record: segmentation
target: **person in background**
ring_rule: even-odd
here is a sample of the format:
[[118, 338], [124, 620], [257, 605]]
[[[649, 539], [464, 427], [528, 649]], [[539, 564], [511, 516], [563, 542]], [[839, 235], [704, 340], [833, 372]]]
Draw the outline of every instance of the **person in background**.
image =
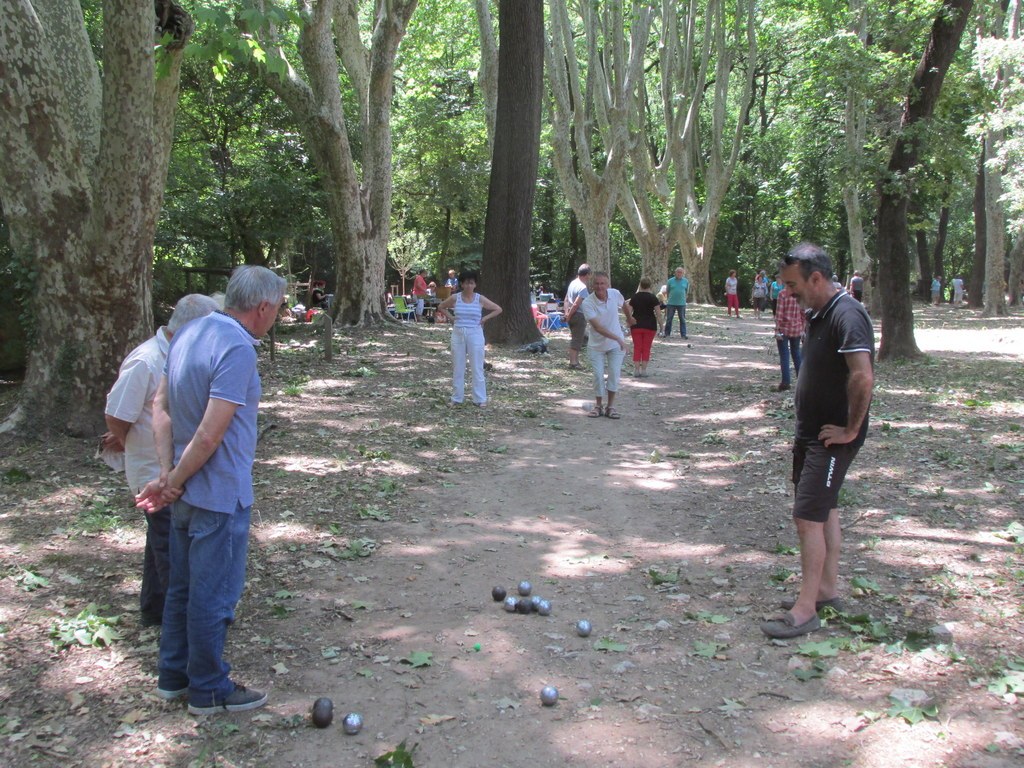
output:
[[268, 694], [239, 685], [229, 677], [231, 666], [222, 658], [227, 631], [244, 588], [253, 492], [252, 473], [257, 441], [257, 414], [261, 392], [255, 347], [274, 325], [288, 282], [263, 266], [245, 265], [235, 269], [227, 285], [225, 309], [186, 324], [171, 340], [163, 376], [154, 399], [154, 430], [161, 476], [149, 482], [136, 497], [137, 505], [150, 514], [173, 502], [170, 536], [170, 569], [159, 651], [158, 697], [170, 701], [187, 695], [190, 714], [201, 715], [250, 710], [265, 705]]
[[569, 369], [580, 370], [579, 357], [580, 351], [587, 346], [587, 321], [579, 310], [582, 303], [589, 294], [587, 280], [591, 272], [589, 265], [584, 263], [577, 269], [577, 276], [568, 286], [563, 304], [564, 315], [570, 331], [570, 342], [568, 351]]
[[863, 303], [864, 280], [859, 271], [855, 270], [849, 280], [847, 290], [857, 301]]
[[667, 294], [666, 307], [666, 320], [664, 326], [664, 338], [671, 336], [673, 315], [678, 313], [680, 324], [680, 335], [682, 339], [688, 340], [686, 322], [686, 307], [689, 284], [689, 280], [685, 276], [685, 271], [683, 267], [677, 267], [673, 277], [669, 278], [665, 285]]
[[472, 402], [479, 407], [484, 407], [487, 401], [486, 382], [484, 372], [485, 340], [483, 330], [484, 323], [502, 313], [502, 307], [475, 292], [478, 276], [475, 271], [465, 271], [459, 277], [461, 290], [442, 302], [435, 312], [442, 320], [449, 320], [448, 310], [454, 308], [454, 326], [452, 332], [451, 345], [453, 365], [453, 389], [450, 404], [459, 406], [464, 399], [466, 362], [468, 357], [472, 379]]
[[777, 303], [778, 297], [784, 288], [779, 275], [777, 274], [769, 286], [769, 300], [770, 306], [773, 316], [775, 316], [777, 311]]
[[452, 293], [454, 293], [460, 289], [459, 281], [456, 275], [456, 271], [453, 269], [448, 269], [448, 276], [443, 286], [450, 288]]
[[729, 275], [725, 281], [725, 293], [727, 305], [727, 316], [731, 316], [733, 310], [735, 310], [737, 320], [740, 316], [738, 293], [738, 282], [736, 270], [730, 270]]
[[930, 289], [931, 293], [931, 298], [933, 306], [939, 306], [941, 302], [942, 284], [939, 276], [935, 276], [932, 280]]
[[425, 300], [429, 294], [426, 278], [426, 269], [419, 269], [415, 277], [412, 292], [415, 303], [414, 315], [417, 322], [423, 318], [425, 307]]
[[639, 289], [628, 301], [635, 323], [630, 329], [633, 345], [634, 377], [646, 377], [653, 341], [658, 329], [662, 324], [660, 319], [661, 303], [657, 296], [651, 292], [652, 281], [646, 277], [642, 277], [639, 284]]
[[[170, 342], [176, 332], [187, 323], [221, 309], [216, 299], [200, 294], [188, 294], [178, 301], [166, 325], [158, 329], [155, 335], [131, 351], [120, 366], [118, 377], [107, 396], [104, 417], [108, 431], [100, 438], [104, 458], [114, 469], [123, 469], [132, 495], [138, 494], [148, 482], [160, 477], [160, 464], [153, 431], [153, 402], [163, 370]], [[161, 625], [169, 571], [169, 536], [171, 509], [165, 506], [146, 516], [147, 527], [140, 598], [140, 621], [143, 626]]]
[[790, 365], [790, 357], [797, 376], [799, 376], [802, 361], [801, 352], [801, 341], [806, 322], [806, 317], [797, 300], [785, 287], [777, 299], [777, 310], [775, 314], [775, 333], [781, 371], [781, 380], [777, 388], [778, 392], [790, 389], [791, 384]]
[[766, 277], [766, 273], [763, 270], [756, 275], [752, 286], [751, 297], [751, 301], [754, 311], [755, 319], [761, 319], [767, 304], [769, 288]]
[[[619, 310], [623, 312], [630, 327], [635, 324], [630, 307], [620, 292], [610, 287], [610, 279], [607, 273], [598, 272], [593, 275], [593, 292], [582, 302], [581, 309], [595, 335], [588, 348], [588, 355], [593, 366], [596, 407], [589, 412], [590, 417], [604, 416], [613, 419], [619, 419], [621, 415], [612, 407], [618, 389], [622, 363], [625, 354], [626, 344], [618, 318]], [[602, 405], [606, 396], [607, 406]], [[607, 369], [607, 381], [605, 375]]]
[[953, 293], [952, 299], [953, 305], [957, 307], [961, 306], [964, 298], [964, 281], [958, 274], [951, 282]]

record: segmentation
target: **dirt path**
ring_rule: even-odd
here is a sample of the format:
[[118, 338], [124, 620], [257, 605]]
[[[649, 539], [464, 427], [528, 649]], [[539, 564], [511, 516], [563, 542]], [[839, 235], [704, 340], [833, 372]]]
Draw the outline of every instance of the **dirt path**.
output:
[[[0, 734], [26, 733], [42, 747], [18, 748], [19, 764], [56, 762], [65, 738], [88, 743], [95, 757], [81, 764], [360, 766], [405, 740], [417, 766], [772, 766], [1011, 765], [1021, 758], [1021, 710], [1013, 694], [999, 698], [985, 688], [1015, 657], [1024, 662], [1021, 546], [998, 536], [1020, 517], [1022, 405], [1015, 391], [1024, 343], [1020, 317], [996, 331], [970, 329], [966, 319], [934, 313], [918, 337], [936, 356], [924, 364], [881, 370], [872, 433], [843, 494], [847, 532], [841, 573], [853, 616], [798, 642], [769, 643], [756, 626], [782, 595], [795, 592], [798, 567], [790, 518], [789, 457], [793, 398], [773, 391], [778, 375], [768, 321], [727, 321], [716, 309], [693, 308], [689, 339], [656, 343], [651, 379], [624, 378], [619, 421], [586, 418], [581, 407], [591, 401], [590, 375], [565, 371], [561, 338], [547, 357], [494, 352], [489, 409], [445, 409], [449, 365], [442, 327], [386, 332], [353, 340], [344, 359], [327, 371], [300, 334], [266, 375], [265, 424], [274, 423], [261, 444], [251, 577], [228, 650], [240, 680], [272, 690], [266, 710], [194, 722], [177, 706], [159, 703], [151, 694], [154, 633], [131, 628], [110, 651], [81, 648], [51, 658], [33, 682], [53, 688], [51, 700], [25, 695], [26, 685], [7, 678]], [[3, 636], [6, 667], [30, 653], [31, 623], [48, 610], [75, 607], [90, 590], [62, 587], [62, 604], [41, 592], [4, 594], [18, 601], [0, 620], [29, 622]], [[554, 605], [550, 616], [509, 614], [490, 598], [492, 585], [513, 591], [523, 578]], [[938, 703], [938, 718], [916, 723], [885, 714], [899, 688], [921, 689]], [[4, 550], [27, 568], [52, 539], [12, 531], [12, 506], [3, 506]], [[104, 584], [114, 605], [131, 606], [134, 533], [120, 537], [120, 575]], [[333, 698], [337, 722], [323, 731], [308, 726], [309, 707], [320, 695]], [[68, 572], [85, 571], [89, 542], [74, 538], [64, 544]], [[61, 511], [57, 491], [31, 490], [27, 504], [55, 517]], [[961, 345], [991, 338], [1001, 333], [982, 370]], [[346, 737], [337, 721], [350, 710], [364, 716], [363, 732]], [[948, 621], [955, 643], [916, 635]], [[537, 695], [545, 684], [559, 688], [559, 704], [543, 708]], [[590, 638], [576, 636], [575, 621], [586, 618], [594, 627]], [[873, 628], [887, 635], [883, 643], [859, 640]], [[59, 733], [41, 732], [31, 713]]]

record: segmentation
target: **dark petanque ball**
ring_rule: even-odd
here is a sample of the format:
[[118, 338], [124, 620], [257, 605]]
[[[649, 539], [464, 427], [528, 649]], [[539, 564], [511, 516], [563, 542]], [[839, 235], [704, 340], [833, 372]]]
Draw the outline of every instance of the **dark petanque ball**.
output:
[[496, 586], [492, 588], [492, 599], [497, 602], [505, 601], [506, 596], [506, 589], [500, 586]]
[[333, 717], [333, 703], [330, 698], [322, 697], [315, 701], [312, 708], [311, 719], [314, 725], [318, 728], [326, 728], [332, 723]]
[[518, 583], [518, 591], [521, 596], [529, 596], [532, 590], [532, 586], [528, 580], [524, 580]]
[[557, 689], [553, 686], [544, 686], [540, 692], [540, 700], [544, 706], [552, 706], [558, 701], [559, 693]]
[[522, 614], [529, 614], [533, 611], [533, 607], [531, 601], [525, 598], [521, 598], [517, 600], [516, 608], [516, 612]]

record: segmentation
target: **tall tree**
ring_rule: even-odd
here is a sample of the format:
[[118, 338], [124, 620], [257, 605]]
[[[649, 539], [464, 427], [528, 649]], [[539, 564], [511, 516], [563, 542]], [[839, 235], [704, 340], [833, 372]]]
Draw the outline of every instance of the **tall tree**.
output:
[[79, 3], [66, 0], [13, 0], [5, 3], [0, 18], [0, 189], [14, 247], [37, 274], [29, 304], [34, 310], [34, 332], [20, 404], [4, 428], [65, 429], [74, 434], [93, 434], [101, 428], [104, 397], [125, 352], [151, 332], [152, 248], [170, 151], [182, 51], [193, 30], [192, 18], [171, 0], [107, 0], [103, 4], [102, 80]]
[[[545, 48], [548, 76], [552, 98], [552, 135], [555, 163], [563, 192], [583, 228], [588, 261], [595, 270], [609, 271], [611, 259], [609, 224], [614, 213], [627, 158], [629, 139], [629, 122], [642, 69], [651, 17], [651, 9], [634, 6], [633, 20], [627, 35], [621, 0], [611, 0], [603, 4], [584, 2], [579, 4], [579, 31], [569, 17], [567, 0], [549, 0], [550, 29]], [[578, 38], [585, 51], [582, 69], [577, 48]]]
[[721, 209], [735, 169], [751, 104], [757, 57], [754, 2], [739, 0], [730, 9], [723, 0], [708, 0], [703, 9], [697, 1], [682, 4], [662, 3], [655, 71], [659, 78], [655, 91], [657, 98], [653, 104], [646, 98], [629, 102], [636, 112], [629, 124], [633, 128], [629, 170], [620, 186], [618, 205], [640, 247], [644, 273], [657, 280], [668, 275], [668, 255], [678, 243], [691, 280], [691, 301], [710, 301], [709, 271]]
[[945, 0], [939, 10], [905, 102], [898, 136], [889, 162], [887, 176], [879, 190], [878, 239], [879, 289], [882, 313], [882, 336], [879, 352], [879, 359], [898, 359], [920, 355], [914, 336], [912, 306], [909, 291], [910, 268], [908, 241], [907, 213], [910, 196], [908, 175], [918, 163], [920, 152], [920, 124], [931, 116], [941, 93], [942, 83], [957, 50], [973, 4], [973, 0]]
[[494, 147], [485, 229], [481, 291], [506, 310], [486, 327], [489, 342], [522, 343], [536, 339], [539, 333], [529, 304], [531, 226], [540, 146], [540, 127], [544, 61], [544, 17], [542, 0], [500, 0], [499, 8], [498, 92]]
[[[392, 203], [392, 141], [391, 118], [394, 90], [395, 56], [418, 0], [375, 0], [368, 47], [362, 42], [358, 0], [298, 0], [302, 20], [295, 53], [301, 63], [299, 68], [289, 64], [285, 46], [286, 37], [278, 26], [288, 15], [276, 10], [270, 0], [244, 0], [251, 13], [243, 22], [247, 34], [254, 35], [269, 54], [258, 66], [266, 84], [293, 111], [308, 150], [317, 166], [326, 197], [326, 206], [335, 247], [337, 283], [333, 311], [341, 324], [354, 325], [375, 322], [386, 316], [384, 300], [386, 255]], [[342, 69], [352, 88], [358, 116], [358, 142], [353, 140], [345, 113], [341, 87]]]

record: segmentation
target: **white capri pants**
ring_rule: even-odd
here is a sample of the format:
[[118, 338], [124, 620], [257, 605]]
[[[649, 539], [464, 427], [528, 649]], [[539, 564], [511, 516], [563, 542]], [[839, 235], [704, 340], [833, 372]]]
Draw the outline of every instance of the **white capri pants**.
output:
[[[587, 351], [593, 368], [595, 396], [604, 398], [608, 392], [617, 392], [619, 388], [620, 373], [625, 353], [618, 345], [612, 350], [601, 352], [590, 346]], [[607, 382], [605, 376], [607, 370]]]
[[482, 326], [466, 328], [456, 326], [452, 331], [451, 346], [453, 361], [453, 389], [451, 399], [453, 403], [462, 403], [464, 399], [466, 363], [468, 357], [472, 379], [472, 402], [479, 404], [486, 404], [487, 398], [484, 371], [485, 340]]

